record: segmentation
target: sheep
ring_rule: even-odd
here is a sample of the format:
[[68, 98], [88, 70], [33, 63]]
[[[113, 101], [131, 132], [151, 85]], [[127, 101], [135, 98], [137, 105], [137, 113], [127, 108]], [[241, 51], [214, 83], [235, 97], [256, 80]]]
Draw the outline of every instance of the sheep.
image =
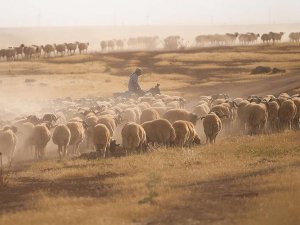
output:
[[151, 105], [153, 106], [151, 107], [162, 107], [166, 108], [166, 104], [160, 100], [158, 101], [157, 101]]
[[5, 56], [7, 61], [14, 61], [17, 53], [17, 50], [14, 48], [9, 48], [5, 50]]
[[292, 122], [294, 119], [297, 113], [297, 107], [294, 102], [293, 100], [289, 99], [287, 100], [286, 100], [281, 103], [280, 108], [278, 114], [281, 129], [292, 129]]
[[230, 123], [232, 120], [232, 114], [228, 105], [223, 105], [226, 103], [222, 103], [222, 104], [214, 106], [211, 108], [210, 112], [217, 112], [219, 115], [226, 116], [221, 119], [222, 121], [222, 125], [224, 125], [225, 131], [228, 131], [230, 127]]
[[16, 149], [17, 139], [16, 134], [18, 130], [15, 126], [7, 126], [0, 130], [0, 152], [4, 155], [8, 157], [9, 161], [10, 162], [11, 162], [13, 155]]
[[209, 113], [210, 109], [207, 103], [205, 101], [204, 104], [198, 105], [193, 108], [193, 113], [197, 115], [199, 117], [203, 117], [207, 115]]
[[20, 134], [19, 142], [24, 149], [26, 151], [32, 147], [32, 144], [30, 142], [30, 138], [32, 134], [33, 130], [35, 126], [34, 124], [29, 122], [25, 122], [18, 126], [18, 130]]
[[177, 101], [174, 101], [167, 103], [166, 106], [172, 109], [181, 109], [181, 106], [179, 102]]
[[210, 112], [209, 114], [204, 117], [202, 117], [204, 130], [206, 137], [206, 144], [210, 143], [211, 144], [216, 142], [216, 138], [222, 129], [222, 122], [217, 112]]
[[130, 108], [128, 109], [127, 109], [122, 112], [121, 111], [121, 116], [124, 121], [129, 122], [137, 122], [138, 124], [139, 116], [137, 119], [137, 115], [136, 110], [135, 110], [131, 108]]
[[45, 114], [42, 119], [43, 122], [45, 122], [53, 124], [57, 122], [58, 118], [55, 114]]
[[68, 129], [69, 128], [71, 136], [70, 139], [69, 146], [73, 147], [72, 148], [72, 154], [78, 155], [79, 153], [78, 148], [79, 150], [79, 146], [83, 141], [85, 137], [85, 127], [83, 122], [68, 122], [67, 125]]
[[91, 113], [86, 116], [85, 120], [84, 120], [87, 125], [87, 129], [86, 132], [87, 136], [87, 140], [86, 145], [87, 143], [87, 148], [91, 147], [91, 146], [93, 135], [94, 128], [95, 126], [98, 122], [98, 117], [93, 113]]
[[102, 156], [104, 159], [106, 155], [106, 151], [109, 150], [110, 146], [111, 137], [109, 129], [103, 124], [98, 124], [94, 127], [93, 134], [93, 143], [95, 147], [98, 154], [102, 154]]
[[121, 132], [122, 138], [122, 144], [126, 152], [126, 154], [136, 151], [138, 151], [140, 154], [145, 149], [146, 143], [146, 133], [144, 129], [141, 125], [138, 124], [133, 122], [130, 122], [125, 124]]
[[297, 110], [297, 112], [295, 116], [293, 121], [293, 125], [294, 129], [299, 130], [300, 128], [300, 98], [298, 97], [294, 98], [293, 100], [296, 106]]
[[78, 43], [78, 47], [80, 54], [85, 52], [87, 55], [87, 50], [89, 46], [89, 43]]
[[121, 124], [122, 120], [121, 116], [117, 115], [119, 116], [114, 117], [110, 116], [103, 116], [98, 118], [97, 124], [102, 124], [106, 125], [110, 132], [111, 137], [113, 136], [117, 126]]
[[31, 142], [35, 149], [35, 157], [36, 159], [40, 159], [44, 158], [45, 152], [45, 148], [51, 138], [51, 134], [49, 128], [50, 130], [50, 125], [48, 124], [42, 123], [44, 124], [36, 125], [34, 128], [32, 132], [32, 135], [30, 139], [30, 144]]
[[155, 109], [151, 108], [149, 109], [147, 109], [143, 111], [140, 118], [140, 122], [142, 123], [155, 120], [160, 118], [160, 115], [159, 114]]
[[61, 56], [65, 55], [66, 49], [67, 49], [66, 44], [60, 44], [58, 45], [54, 44], [54, 47], [57, 53], [58, 55], [58, 52]]
[[52, 45], [48, 44], [44, 46], [42, 46], [42, 50], [43, 50], [45, 55], [48, 57], [50, 57], [52, 52], [55, 52], [55, 47]]
[[20, 54], [22, 59], [23, 57], [23, 51], [25, 46], [23, 45], [25, 44], [21, 44], [19, 47], [15, 47], [16, 51], [16, 56], [18, 60], [18, 57]]
[[101, 49], [103, 52], [107, 50], [108, 45], [107, 41], [101, 41], [100, 43]]
[[173, 127], [169, 121], [165, 119], [157, 119], [157, 120], [146, 122], [141, 125], [144, 129], [146, 133], [146, 138], [148, 143], [156, 144], [162, 144], [166, 146], [170, 146], [174, 141], [176, 137], [175, 131]]
[[65, 44], [67, 48], [67, 52], [71, 55], [71, 54], [75, 54], [75, 52], [77, 48], [79, 43], [77, 42], [75, 43], [67, 43]]
[[150, 108], [156, 110], [159, 114], [160, 117], [164, 117], [163, 116], [169, 109], [170, 108], [162, 107], [152, 107]]
[[137, 106], [140, 110], [142, 112], [147, 109], [151, 108], [151, 105], [150, 104], [146, 102], [141, 102], [143, 103], [139, 103]]
[[187, 110], [181, 109], [173, 109], [168, 111], [164, 114], [163, 118], [168, 120], [171, 123], [173, 123], [177, 121], [178, 120], [183, 120], [192, 122], [195, 126], [199, 119], [197, 115], [193, 113], [188, 112]]
[[268, 118], [268, 105], [265, 101], [264, 103], [256, 104], [256, 103], [248, 105], [248, 118], [247, 123], [249, 130], [250, 135], [257, 134], [264, 132], [265, 130]]
[[53, 132], [52, 139], [53, 143], [57, 145], [58, 145], [58, 150], [59, 158], [65, 157], [67, 153], [67, 148], [70, 142], [71, 137], [71, 133], [67, 125], [59, 125], [57, 126], [56, 126]]
[[175, 131], [176, 137], [174, 142], [176, 146], [178, 146], [182, 148], [186, 146], [191, 147], [196, 137], [198, 137], [194, 126], [191, 122], [179, 120], [180, 121], [176, 121], [173, 125]]
[[280, 106], [279, 105], [276, 101], [272, 101], [272, 100], [268, 102], [269, 107], [268, 108], [268, 122], [267, 122], [269, 130], [272, 131], [273, 131], [277, 130], [278, 126], [278, 114]]

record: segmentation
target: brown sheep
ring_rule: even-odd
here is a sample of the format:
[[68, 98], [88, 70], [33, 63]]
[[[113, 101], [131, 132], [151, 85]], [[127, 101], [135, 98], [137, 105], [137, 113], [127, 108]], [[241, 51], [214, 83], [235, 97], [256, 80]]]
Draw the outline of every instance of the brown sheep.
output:
[[9, 127], [5, 127], [1, 130], [0, 131], [0, 152], [4, 155], [8, 157], [10, 163], [13, 156], [13, 154], [16, 148], [17, 140], [16, 134], [17, 130], [17, 128], [13, 126]]
[[145, 109], [142, 113], [140, 119], [141, 124], [145, 122], [152, 121], [160, 118], [160, 116], [158, 112], [154, 109], [152, 108], [148, 108], [150, 109]]
[[300, 128], [300, 97], [296, 97], [298, 98], [294, 98], [293, 100], [296, 106], [297, 110], [297, 112], [295, 116], [293, 121], [293, 125], [294, 129], [299, 130]]
[[[194, 140], [195, 135], [191, 133], [190, 126], [187, 124], [191, 122], [186, 121], [178, 120], [180, 121], [176, 121], [173, 125], [176, 135], [175, 141], [174, 142], [176, 146], [178, 146], [182, 148], [186, 146], [190, 146], [192, 141]], [[191, 138], [192, 134], [194, 136]]]
[[211, 143], [211, 144], [216, 142], [216, 138], [222, 129], [222, 122], [219, 115], [216, 114], [218, 113], [212, 112], [206, 116], [204, 117], [203, 124], [204, 130], [206, 137], [206, 144]]
[[39, 124], [41, 125], [36, 125], [33, 130], [31, 140], [32, 145], [35, 147], [35, 157], [36, 159], [40, 159], [44, 158], [45, 152], [45, 148], [51, 138], [51, 134], [49, 128], [51, 127], [47, 124]]
[[58, 145], [58, 153], [60, 158], [65, 157], [67, 153], [67, 148], [70, 142], [71, 137], [71, 133], [67, 125], [59, 125], [57, 126], [56, 126], [53, 132], [52, 139], [53, 143], [57, 145]]
[[163, 118], [168, 120], [171, 123], [173, 123], [179, 120], [189, 121], [196, 125], [197, 121], [200, 119], [196, 114], [188, 112], [187, 110], [181, 109], [173, 109], [168, 111], [164, 114]]
[[109, 129], [103, 124], [98, 124], [94, 127], [93, 136], [93, 142], [97, 152], [101, 154], [101, 152], [104, 159], [106, 155], [106, 151], [109, 150], [110, 146], [111, 137]]
[[173, 127], [169, 121], [165, 119], [157, 119], [157, 120], [146, 122], [141, 125], [144, 129], [146, 133], [147, 141], [149, 143], [156, 144], [154, 143], [161, 144], [162, 144], [166, 146], [170, 146], [174, 141], [176, 137], [175, 131]]
[[67, 125], [70, 131], [71, 135], [70, 142], [69, 141], [69, 146], [72, 146], [72, 154], [78, 155], [79, 153], [78, 148], [79, 150], [79, 146], [83, 141], [85, 137], [85, 130], [83, 122], [68, 122]]
[[293, 100], [289, 99], [287, 100], [286, 100], [281, 103], [280, 108], [278, 114], [279, 119], [280, 123], [281, 129], [292, 129], [292, 122], [294, 119], [297, 113], [297, 107], [294, 102]]
[[136, 151], [140, 152], [141, 154], [144, 149], [146, 144], [146, 134], [144, 128], [140, 125], [136, 123], [132, 122], [128, 122], [130, 123], [126, 123], [121, 132], [122, 138], [122, 144], [126, 152], [126, 154]]

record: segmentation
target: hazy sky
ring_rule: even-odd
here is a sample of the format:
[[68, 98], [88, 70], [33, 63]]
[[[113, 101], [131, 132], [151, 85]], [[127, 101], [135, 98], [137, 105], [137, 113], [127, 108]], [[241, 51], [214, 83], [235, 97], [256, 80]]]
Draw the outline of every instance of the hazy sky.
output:
[[154, 25], [209, 25], [213, 24], [217, 25], [230, 24], [258, 24], [279, 23], [293, 23], [300, 22], [300, 0], [7, 0], [0, 0], [1, 7], [0, 20], [0, 27], [21, 26], [62, 26], [85, 25], [143, 25], [147, 24]]

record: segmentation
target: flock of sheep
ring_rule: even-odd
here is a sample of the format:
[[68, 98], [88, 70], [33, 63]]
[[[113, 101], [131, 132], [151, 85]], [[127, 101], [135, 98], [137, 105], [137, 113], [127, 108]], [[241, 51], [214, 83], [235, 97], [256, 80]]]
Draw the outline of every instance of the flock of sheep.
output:
[[299, 130], [300, 126], [300, 95], [290, 96], [286, 92], [277, 96], [269, 95], [264, 97], [250, 96], [246, 99], [238, 98], [233, 99], [225, 94], [219, 94], [212, 96], [201, 96], [199, 101], [187, 103], [182, 97], [159, 94], [154, 96], [150, 94], [143, 97], [106, 99], [102, 98], [86, 99], [57, 99], [51, 102], [51, 109], [47, 108], [49, 113], [39, 112], [35, 115], [29, 115], [9, 121], [2, 122], [3, 127], [0, 131], [0, 152], [11, 159], [16, 151], [30, 155], [30, 149], [34, 150], [35, 159], [43, 159], [45, 155], [45, 150], [51, 139], [53, 144], [57, 145], [59, 158], [80, 155], [80, 150], [94, 150], [90, 153], [84, 153], [80, 156], [105, 157], [109, 155], [113, 156], [130, 154], [136, 152], [142, 153], [157, 146], [189, 148], [195, 145], [201, 145], [200, 133], [204, 132], [206, 139], [206, 143], [215, 143], [217, 137], [223, 128], [225, 135], [233, 135], [237, 131], [241, 134], [248, 134], [252, 135], [275, 132], [287, 129]]
[[85, 53], [87, 53], [87, 50], [89, 46], [89, 43], [85, 43], [75, 42], [76, 43], [71, 43], [57, 44], [59, 45], [54, 44], [54, 45], [49, 44], [40, 46], [36, 45], [26, 46], [22, 44], [18, 47], [10, 47], [6, 49], [1, 49], [0, 52], [0, 60], [15, 61], [13, 60], [26, 59], [39, 58], [43, 55], [42, 54], [46, 57], [50, 57], [51, 55], [55, 56], [56, 55], [64, 56], [66, 54], [75, 54], [76, 50], [78, 49], [80, 54]]
[[[85, 43], [75, 42], [76, 43], [53, 44], [55, 45], [48, 44], [44, 46], [33, 45], [29, 46], [22, 44], [18, 47], [8, 47], [10, 48], [0, 50], [0, 60], [15, 61], [13, 60], [24, 59], [40, 58], [43, 54], [45, 57], [56, 56], [61, 56], [74, 54], [78, 50], [80, 55], [82, 53], [87, 53], [89, 43]], [[189, 47], [191, 47], [182, 37], [173, 35], [161, 40], [156, 36], [143, 36], [130, 38], [126, 41], [121, 39], [104, 40], [100, 42], [101, 51], [104, 52], [121, 51], [127, 46], [128, 49], [142, 49], [149, 50], [157, 49], [160, 44], [164, 49], [169, 50], [183, 49]], [[281, 42], [284, 33], [282, 32], [278, 33], [272, 32], [261, 34], [249, 33], [244, 34], [234, 33], [207, 35], [200, 35], [195, 38], [196, 47], [210, 45], [214, 46], [225, 45], [233, 45], [238, 38], [239, 44], [256, 44], [260, 36], [262, 43], [271, 43]], [[300, 32], [294, 32], [289, 34], [289, 38], [291, 42], [300, 42]]]

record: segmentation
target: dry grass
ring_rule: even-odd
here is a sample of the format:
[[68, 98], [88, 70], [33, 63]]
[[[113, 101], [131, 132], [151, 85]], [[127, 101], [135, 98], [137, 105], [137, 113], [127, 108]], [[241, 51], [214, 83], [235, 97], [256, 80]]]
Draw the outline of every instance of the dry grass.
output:
[[[41, 97], [46, 98], [63, 96], [82, 97], [93, 95], [111, 96], [115, 92], [119, 92], [127, 89], [126, 83], [131, 72], [138, 66], [143, 68], [145, 72], [141, 82], [145, 90], [160, 82], [163, 92], [169, 94], [182, 95], [191, 99], [203, 94], [212, 94], [216, 89], [220, 92], [225, 92], [234, 96], [256, 94], [275, 93], [292, 89], [290, 85], [300, 81], [297, 74], [300, 69], [299, 65], [300, 59], [299, 55], [300, 46], [284, 44], [275, 46], [217, 47], [192, 50], [188, 50], [181, 52], [131, 52], [69, 56], [17, 62], [0, 62], [0, 73], [3, 87], [10, 93], [11, 86], [17, 84], [22, 94], [31, 93], [46, 93]], [[259, 65], [275, 67], [288, 70], [288, 74], [269, 75], [271, 74], [255, 75], [248, 74], [252, 69]], [[271, 87], [258, 88], [259, 84], [269, 82], [271, 79], [275, 82]], [[30, 86], [23, 84], [24, 79], [33, 79], [37, 81]]]
[[10, 181], [9, 186], [0, 192], [0, 202], [1, 224], [23, 224], [24, 220], [29, 224], [70, 224], [74, 223], [87, 224], [218, 224], [298, 224], [300, 220], [299, 216], [300, 160], [300, 147], [299, 133], [291, 132], [267, 136], [231, 138], [221, 142], [214, 146], [205, 146], [189, 150], [173, 149], [160, 149], [144, 155], [134, 155], [123, 158], [91, 161], [79, 160], [74, 160], [62, 162], [51, 160], [35, 163], [28, 167], [20, 166]]

